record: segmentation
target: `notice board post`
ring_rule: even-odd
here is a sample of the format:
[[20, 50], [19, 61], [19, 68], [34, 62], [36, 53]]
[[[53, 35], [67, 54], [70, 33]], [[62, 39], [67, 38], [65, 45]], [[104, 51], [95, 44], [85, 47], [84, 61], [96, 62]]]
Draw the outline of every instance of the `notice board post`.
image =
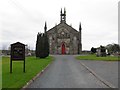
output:
[[12, 61], [23, 61], [24, 65], [23, 63], [23, 72], [25, 72], [25, 44], [19, 43], [21, 42], [17, 42], [12, 44], [11, 45], [11, 51], [10, 64], [10, 73], [12, 73]]

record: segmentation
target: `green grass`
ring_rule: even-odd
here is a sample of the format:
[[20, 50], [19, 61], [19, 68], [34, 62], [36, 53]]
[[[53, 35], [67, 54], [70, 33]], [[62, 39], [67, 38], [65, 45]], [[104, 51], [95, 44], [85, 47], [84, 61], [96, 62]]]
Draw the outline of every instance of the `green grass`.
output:
[[2, 58], [0, 56], [0, 89], [2, 89]]
[[26, 71], [27, 72], [23, 73], [23, 61], [13, 61], [13, 65], [12, 74], [10, 74], [10, 58], [8, 57], [2, 57], [2, 88], [21, 88], [31, 79], [38, 73], [46, 67], [49, 63], [53, 61], [53, 57], [50, 56], [44, 59], [40, 59], [35, 57], [26, 57]]
[[95, 55], [87, 55], [85, 56], [77, 56], [76, 59], [81, 60], [97, 60], [110, 61], [116, 61], [120, 60], [120, 58], [119, 60], [117, 56], [110, 56], [102, 57], [98, 57]]

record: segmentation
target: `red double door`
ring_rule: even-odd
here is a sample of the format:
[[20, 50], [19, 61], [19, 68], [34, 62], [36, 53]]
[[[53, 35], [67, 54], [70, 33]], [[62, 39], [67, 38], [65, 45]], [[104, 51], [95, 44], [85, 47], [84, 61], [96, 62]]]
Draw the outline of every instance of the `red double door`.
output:
[[62, 54], [65, 54], [65, 44], [63, 43], [61, 47], [61, 50]]

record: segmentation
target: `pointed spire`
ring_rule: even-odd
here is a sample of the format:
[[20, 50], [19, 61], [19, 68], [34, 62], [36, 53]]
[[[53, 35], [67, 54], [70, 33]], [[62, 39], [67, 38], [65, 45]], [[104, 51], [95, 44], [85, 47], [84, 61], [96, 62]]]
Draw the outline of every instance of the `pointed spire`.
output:
[[79, 30], [82, 30], [81, 25], [81, 21], [79, 25]]
[[64, 6], [64, 13], [66, 16], [66, 10]]
[[44, 32], [45, 34], [47, 30], [47, 25], [45, 21]]
[[64, 12], [62, 12], [62, 7], [61, 9], [60, 18], [60, 22], [63, 23], [67, 22], [66, 21], [66, 9], [64, 7]]
[[61, 9], [61, 12], [60, 12], [62, 16], [62, 7]]

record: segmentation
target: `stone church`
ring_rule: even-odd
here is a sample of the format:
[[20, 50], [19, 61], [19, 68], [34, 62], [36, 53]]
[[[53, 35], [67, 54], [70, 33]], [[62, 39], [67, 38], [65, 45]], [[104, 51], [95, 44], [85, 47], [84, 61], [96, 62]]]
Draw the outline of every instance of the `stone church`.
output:
[[47, 33], [49, 41], [49, 46], [50, 54], [80, 54], [82, 50], [81, 35], [81, 28], [82, 30], [81, 25], [81, 24], [80, 22], [79, 29], [78, 31], [71, 26], [66, 23], [66, 12], [65, 7], [63, 12], [61, 8], [60, 17], [60, 22], [59, 24], [54, 26], [54, 27], [47, 31], [47, 26], [45, 22], [45, 28], [44, 26], [45, 33]]

